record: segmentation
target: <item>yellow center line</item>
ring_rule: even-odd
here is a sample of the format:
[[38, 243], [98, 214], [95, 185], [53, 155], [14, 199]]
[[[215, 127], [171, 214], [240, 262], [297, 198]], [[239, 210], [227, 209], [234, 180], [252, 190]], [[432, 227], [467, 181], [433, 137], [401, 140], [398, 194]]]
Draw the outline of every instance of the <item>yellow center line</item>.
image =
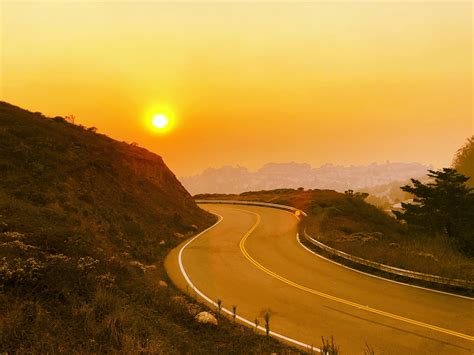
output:
[[261, 222], [261, 216], [257, 213], [250, 211], [241, 209], [233, 208], [234, 209], [255, 215], [257, 217], [257, 221], [252, 227], [242, 238], [240, 242], [240, 249], [246, 258], [259, 269], [273, 277], [287, 284], [296, 288], [321, 297], [359, 309], [362, 309], [369, 312], [380, 315], [425, 328], [447, 334], [472, 341], [474, 341], [474, 337], [469, 335], [436, 326], [418, 321], [394, 314], [373, 308], [350, 301], [324, 293], [301, 285], [285, 278], [272, 271], [265, 267], [253, 258], [247, 251], [245, 247], [245, 243], [247, 239], [254, 231]]

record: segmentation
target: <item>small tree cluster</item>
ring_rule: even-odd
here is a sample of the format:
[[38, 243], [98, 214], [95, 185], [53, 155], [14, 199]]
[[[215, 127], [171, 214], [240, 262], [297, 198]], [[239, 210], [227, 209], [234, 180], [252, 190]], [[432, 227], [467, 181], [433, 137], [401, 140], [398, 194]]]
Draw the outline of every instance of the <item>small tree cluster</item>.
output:
[[414, 195], [413, 203], [402, 203], [402, 211], [393, 211], [397, 218], [404, 221], [413, 226], [419, 227], [431, 234], [444, 234], [453, 239], [459, 247], [459, 249], [468, 255], [474, 255], [474, 190], [465, 184], [470, 178], [458, 173], [455, 169], [446, 168], [437, 171], [429, 170], [428, 176], [432, 179], [425, 184], [415, 179], [411, 179], [412, 185], [405, 185], [401, 189]]
[[365, 200], [369, 195], [368, 193], [362, 192], [355, 192], [351, 189], [349, 189], [344, 192], [346, 196], [347, 197], [351, 199], [356, 199]]

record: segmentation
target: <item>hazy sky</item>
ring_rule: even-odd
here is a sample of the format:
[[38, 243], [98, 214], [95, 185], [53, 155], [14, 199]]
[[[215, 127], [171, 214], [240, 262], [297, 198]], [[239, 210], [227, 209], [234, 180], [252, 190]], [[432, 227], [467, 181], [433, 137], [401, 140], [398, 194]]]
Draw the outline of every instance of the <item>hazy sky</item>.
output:
[[[472, 52], [472, 2], [227, 2], [36, 2], [3, 1], [1, 7], [1, 67], [0, 98], [13, 104], [49, 115], [75, 114], [79, 123], [95, 127], [114, 138], [139, 144], [161, 155], [177, 175], [188, 175], [208, 167], [235, 164], [256, 168], [267, 162], [304, 161], [316, 166], [328, 162], [346, 165], [390, 161], [433, 163], [437, 167], [449, 165], [454, 152], [473, 131]], [[170, 110], [177, 121], [175, 127], [164, 135], [152, 132], [145, 123], [154, 107]]]

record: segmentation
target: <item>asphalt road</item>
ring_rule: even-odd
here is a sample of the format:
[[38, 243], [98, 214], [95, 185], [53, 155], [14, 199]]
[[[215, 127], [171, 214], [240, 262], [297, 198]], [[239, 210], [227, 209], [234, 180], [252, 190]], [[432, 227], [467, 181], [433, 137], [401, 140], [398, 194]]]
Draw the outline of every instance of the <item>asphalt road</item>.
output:
[[[167, 257], [166, 266], [171, 279], [183, 290], [190, 290], [189, 281], [211, 300], [221, 299], [224, 307], [230, 309], [237, 304], [237, 314], [249, 320], [260, 319], [260, 324], [264, 324], [263, 313], [271, 313], [270, 330], [307, 344], [321, 345], [321, 335], [327, 338], [332, 335], [344, 354], [362, 354], [366, 343], [373, 347], [377, 354], [473, 354], [474, 300], [399, 284], [359, 273], [318, 257], [302, 247], [296, 240], [298, 218], [288, 212], [264, 207], [213, 205], [200, 206], [223, 217], [220, 223], [188, 244], [184, 242]], [[182, 263], [181, 268], [178, 261], [179, 252], [185, 244], [181, 255]], [[187, 274], [188, 282], [183, 275], [183, 270]]]

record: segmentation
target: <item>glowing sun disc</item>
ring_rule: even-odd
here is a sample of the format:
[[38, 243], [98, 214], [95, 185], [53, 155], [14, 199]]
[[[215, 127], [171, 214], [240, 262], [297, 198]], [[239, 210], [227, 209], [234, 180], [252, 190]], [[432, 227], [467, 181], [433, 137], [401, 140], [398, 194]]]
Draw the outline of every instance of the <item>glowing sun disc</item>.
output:
[[161, 114], [158, 114], [153, 117], [152, 122], [153, 126], [154, 126], [159, 129], [162, 129], [169, 125], [169, 120], [165, 115]]

